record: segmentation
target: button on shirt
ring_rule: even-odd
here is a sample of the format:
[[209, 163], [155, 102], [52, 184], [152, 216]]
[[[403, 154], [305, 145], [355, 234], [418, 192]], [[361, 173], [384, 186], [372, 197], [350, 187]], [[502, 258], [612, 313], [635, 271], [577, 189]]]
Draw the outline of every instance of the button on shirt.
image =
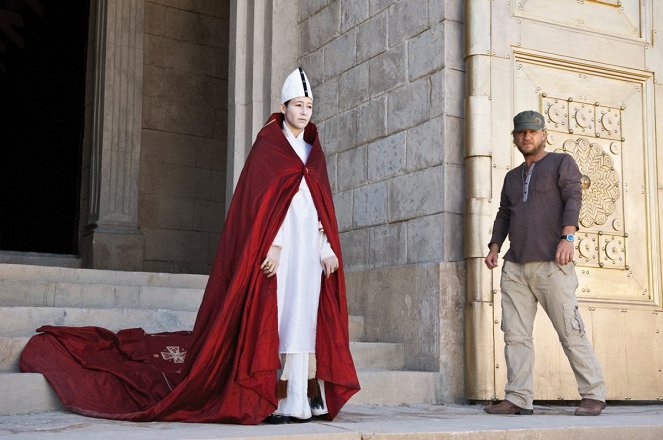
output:
[[500, 206], [493, 227], [493, 232], [490, 242], [501, 246], [508, 234], [511, 246], [503, 259], [517, 263], [523, 263], [535, 261], [554, 261], [563, 226], [568, 225], [577, 227], [582, 198], [581, 175], [575, 160], [569, 155], [564, 153], [548, 153], [538, 161], [533, 163], [527, 171], [524, 163], [508, 172], [505, 178], [501, 194]]

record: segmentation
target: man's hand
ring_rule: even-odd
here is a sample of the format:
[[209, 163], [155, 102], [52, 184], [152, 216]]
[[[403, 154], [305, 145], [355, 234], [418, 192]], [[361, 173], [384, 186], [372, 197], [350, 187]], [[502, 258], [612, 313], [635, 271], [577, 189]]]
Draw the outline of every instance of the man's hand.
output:
[[338, 258], [334, 255], [335, 256], [328, 257], [322, 260], [321, 262], [323, 266], [324, 272], [326, 277], [329, 278], [329, 276], [338, 269], [339, 265], [339, 263]]
[[269, 250], [266, 257], [261, 264], [260, 268], [267, 277], [271, 277], [275, 275], [279, 265], [280, 259], [281, 247], [272, 245]]
[[499, 246], [495, 243], [491, 243], [490, 245], [490, 249], [489, 253], [485, 259], [484, 261], [487, 267], [491, 270], [498, 266], [499, 248]]
[[574, 243], [563, 238], [557, 246], [555, 262], [560, 265], [565, 265], [573, 261], [574, 251]]

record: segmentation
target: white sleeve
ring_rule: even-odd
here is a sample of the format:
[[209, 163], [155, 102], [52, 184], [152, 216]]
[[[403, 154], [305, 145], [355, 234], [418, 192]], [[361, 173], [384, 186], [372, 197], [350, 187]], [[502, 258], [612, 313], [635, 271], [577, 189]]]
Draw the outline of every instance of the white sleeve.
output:
[[284, 237], [284, 233], [283, 231], [284, 227], [282, 224], [274, 239], [272, 243], [272, 246], [276, 246], [282, 248], [283, 246]]
[[336, 255], [332, 249], [325, 232], [320, 230], [320, 259], [322, 260]]

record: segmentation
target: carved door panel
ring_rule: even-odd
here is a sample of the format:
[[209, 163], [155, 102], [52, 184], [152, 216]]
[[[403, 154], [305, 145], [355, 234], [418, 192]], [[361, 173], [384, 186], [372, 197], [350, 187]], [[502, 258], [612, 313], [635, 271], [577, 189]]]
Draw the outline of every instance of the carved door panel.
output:
[[[662, 144], [655, 130], [657, 118], [660, 130], [662, 86], [656, 79], [657, 67], [662, 65], [662, 52], [654, 24], [663, 25], [660, 11], [652, 11], [652, 1], [618, 0], [514, 0], [493, 3], [491, 42], [491, 81], [493, 157], [492, 200], [498, 200], [504, 174], [523, 160], [511, 141], [511, 117], [520, 110], [535, 109], [545, 115], [549, 133], [547, 150], [570, 153], [578, 164], [582, 175], [583, 201], [575, 256], [579, 285], [577, 293], [584, 322], [604, 371], [610, 400], [663, 400], [663, 349], [661, 307], [660, 209]], [[578, 399], [577, 384], [546, 314], [540, 309], [535, 326], [535, 400]], [[500, 311], [499, 274], [497, 270], [492, 279], [494, 293], [495, 397], [503, 396], [506, 378], [503, 355], [503, 334], [499, 329]]]

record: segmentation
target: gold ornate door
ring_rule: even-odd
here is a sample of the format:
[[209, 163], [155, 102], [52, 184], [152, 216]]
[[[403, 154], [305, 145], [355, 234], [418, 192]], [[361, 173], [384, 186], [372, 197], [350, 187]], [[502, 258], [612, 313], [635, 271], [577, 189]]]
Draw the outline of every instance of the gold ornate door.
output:
[[[661, 129], [663, 86], [656, 74], [663, 73], [663, 49], [655, 25], [663, 26], [663, 10], [653, 10], [652, 0], [498, 0], [485, 3], [480, 0], [468, 2], [468, 134], [469, 180], [479, 179], [481, 173], [490, 172], [491, 187], [478, 192], [470, 181], [468, 187], [470, 225], [467, 250], [469, 303], [466, 318], [472, 321], [468, 329], [468, 346], [474, 344], [480, 352], [468, 347], [469, 363], [468, 398], [483, 400], [502, 396], [506, 379], [500, 318], [499, 271], [489, 273], [476, 262], [485, 249], [505, 173], [523, 160], [511, 141], [511, 117], [520, 110], [535, 109], [545, 115], [549, 133], [547, 150], [566, 152], [574, 157], [582, 173], [583, 201], [576, 244], [576, 269], [580, 284], [577, 293], [585, 325], [605, 373], [609, 400], [663, 400], [663, 313], [661, 297], [661, 204], [658, 197], [663, 193], [662, 146], [655, 128]], [[548, 318], [540, 310], [535, 325], [535, 400], [579, 399], [574, 377]], [[474, 43], [476, 19], [491, 26], [489, 49], [481, 54]], [[490, 147], [477, 147], [476, 125], [484, 119], [490, 121]], [[488, 359], [487, 335], [480, 332], [490, 332], [493, 359]], [[489, 8], [489, 15], [476, 9], [480, 3]], [[481, 253], [475, 248], [483, 240]], [[489, 319], [492, 325], [478, 324]]]

